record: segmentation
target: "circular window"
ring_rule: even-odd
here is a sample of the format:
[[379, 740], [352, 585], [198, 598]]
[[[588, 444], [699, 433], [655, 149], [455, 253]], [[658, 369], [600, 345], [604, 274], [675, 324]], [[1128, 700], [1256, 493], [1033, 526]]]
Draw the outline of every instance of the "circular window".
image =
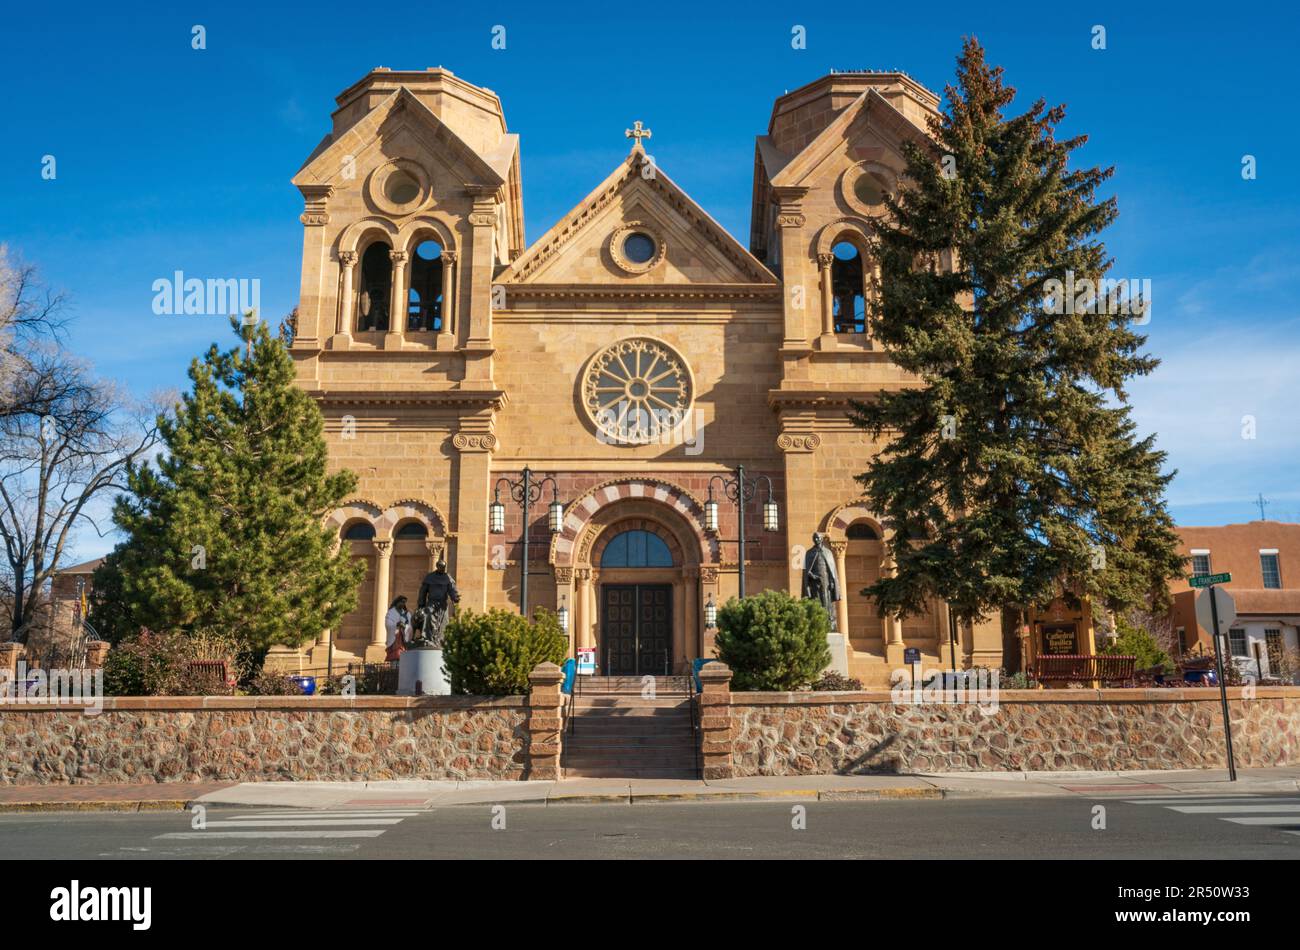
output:
[[654, 256], [656, 247], [655, 242], [650, 236], [642, 232], [633, 232], [626, 237], [623, 244], [623, 252], [628, 260], [636, 264], [644, 264], [650, 261]]
[[840, 193], [845, 202], [854, 210], [865, 215], [875, 216], [886, 212], [885, 201], [892, 191], [894, 175], [887, 167], [873, 162], [849, 167], [842, 175], [840, 181]]
[[582, 395], [585, 408], [605, 441], [621, 444], [643, 444], [662, 441], [682, 424], [691, 406], [693, 395], [693, 381], [685, 361], [673, 350], [659, 341], [645, 338], [633, 338], [620, 341], [593, 354], [582, 379]]
[[628, 274], [639, 275], [651, 271], [664, 259], [665, 247], [661, 236], [652, 228], [642, 222], [632, 221], [619, 228], [611, 235], [608, 246], [610, 256], [617, 267]]
[[404, 205], [413, 201], [419, 196], [420, 188], [417, 182], [408, 174], [404, 172], [397, 172], [389, 177], [385, 185], [385, 194], [392, 203], [398, 205]]

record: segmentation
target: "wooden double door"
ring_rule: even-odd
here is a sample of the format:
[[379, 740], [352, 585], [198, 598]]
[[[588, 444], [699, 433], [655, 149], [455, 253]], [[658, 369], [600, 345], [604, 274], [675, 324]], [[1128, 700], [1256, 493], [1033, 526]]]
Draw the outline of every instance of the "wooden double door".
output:
[[604, 584], [601, 588], [601, 639], [599, 659], [604, 675], [663, 675], [671, 671], [673, 589], [671, 584]]

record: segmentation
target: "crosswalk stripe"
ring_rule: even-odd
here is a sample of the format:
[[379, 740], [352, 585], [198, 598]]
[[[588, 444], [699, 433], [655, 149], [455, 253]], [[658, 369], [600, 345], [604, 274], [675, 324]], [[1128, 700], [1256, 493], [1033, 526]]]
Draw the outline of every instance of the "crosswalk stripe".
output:
[[233, 821], [205, 821], [205, 828], [273, 827], [316, 826], [339, 826], [365, 824], [370, 825], [392, 825], [400, 823], [403, 819], [399, 818], [369, 819], [345, 819], [283, 818], [276, 819]]
[[1221, 820], [1243, 825], [1260, 826], [1280, 825], [1295, 826], [1300, 825], [1300, 817], [1289, 816], [1262, 817], [1256, 816], [1251, 817], [1225, 818]]
[[1294, 804], [1287, 805], [1279, 804], [1254, 804], [1242, 805], [1230, 804], [1212, 805], [1168, 806], [1173, 811], [1190, 814], [1226, 814], [1258, 812], [1293, 813], [1300, 814], [1300, 805]]
[[242, 821], [297, 817], [329, 819], [348, 819], [365, 820], [395, 818], [399, 820], [419, 814], [418, 812], [325, 812], [303, 811], [288, 812], [281, 811], [253, 814], [239, 814], [219, 813], [223, 820]]
[[1144, 798], [1125, 800], [1128, 804], [1168, 806], [1179, 805], [1202, 804], [1206, 805], [1217, 804], [1230, 804], [1242, 802], [1253, 803], [1288, 803], [1293, 804], [1300, 803], [1300, 799], [1295, 796], [1271, 798], [1260, 798], [1248, 796], [1240, 796], [1207, 798], [1194, 796], [1182, 796], [1177, 798], [1162, 798], [1158, 799]]
[[318, 830], [295, 830], [174, 832], [159, 835], [154, 839], [185, 839], [189, 840], [202, 839], [259, 838], [263, 839], [284, 838], [344, 838], [377, 837], [385, 833], [386, 829], [348, 830], [337, 829], [333, 830], [322, 829]]

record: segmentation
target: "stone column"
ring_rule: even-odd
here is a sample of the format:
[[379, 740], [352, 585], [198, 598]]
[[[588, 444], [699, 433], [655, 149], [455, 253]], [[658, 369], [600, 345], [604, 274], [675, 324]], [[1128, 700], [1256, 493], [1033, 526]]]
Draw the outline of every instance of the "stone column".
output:
[[[386, 639], [385, 618], [388, 608], [388, 597], [390, 590], [390, 566], [392, 542], [387, 540], [377, 540], [372, 542], [375, 550], [376, 560], [372, 636], [366, 659], [369, 661], [381, 659], [386, 650]], [[379, 656], [375, 657], [377, 651]]]
[[5, 642], [0, 644], [0, 672], [6, 672], [11, 680], [15, 677], [18, 662], [23, 659], [25, 652], [25, 646], [17, 642]]
[[478, 611], [485, 610], [487, 602], [487, 565], [490, 539], [488, 533], [488, 506], [491, 500], [491, 454], [497, 445], [497, 438], [490, 432], [471, 429], [458, 432], [452, 439], [453, 448], [458, 449], [455, 515], [456, 538], [454, 575], [462, 595], [462, 604]]
[[329, 315], [323, 308], [329, 293], [329, 277], [332, 272], [331, 252], [326, 236], [330, 219], [328, 204], [334, 186], [327, 184], [299, 185], [304, 198], [304, 212], [299, 216], [303, 227], [303, 251], [300, 286], [298, 298], [298, 324], [294, 342], [295, 347], [315, 348], [322, 338], [329, 336]]
[[405, 270], [408, 257], [407, 251], [390, 250], [389, 254], [392, 264], [389, 324], [389, 328], [383, 340], [383, 349], [400, 349], [405, 333], [409, 301]]
[[524, 777], [530, 780], [552, 781], [560, 779], [560, 762], [562, 735], [562, 701], [561, 686], [564, 674], [555, 663], [546, 662], [539, 665], [529, 674], [530, 685], [528, 723], [529, 742]]
[[555, 608], [557, 612], [561, 606], [567, 605], [569, 609], [569, 628], [564, 631], [569, 641], [569, 657], [576, 657], [576, 649], [578, 641], [577, 603], [578, 599], [575, 592], [574, 570], [570, 567], [556, 567], [553, 572], [555, 588]]
[[808, 189], [801, 187], [778, 188], [775, 198], [779, 204], [776, 221], [777, 229], [775, 239], [780, 244], [780, 264], [785, 290], [783, 305], [784, 317], [783, 349], [808, 348], [810, 335], [808, 318], [813, 290], [808, 284], [807, 220], [802, 210], [801, 202]]
[[834, 327], [832, 266], [834, 261], [834, 254], [827, 253], [818, 255], [817, 259], [819, 267], [821, 295], [821, 332], [824, 343], [828, 337], [833, 342], [835, 335]]
[[102, 668], [111, 649], [110, 644], [104, 641], [91, 641], [86, 644], [86, 663], [87, 667], [94, 669]]
[[[698, 597], [700, 585], [699, 580], [699, 568], [689, 567], [683, 570], [683, 585], [685, 606], [684, 613], [685, 622], [680, 638], [680, 655], [684, 662], [685, 670], [689, 673], [692, 660], [698, 655], [695, 651], [700, 640], [698, 633], [702, 626], [702, 611]], [[679, 645], [675, 642], [675, 649]]]
[[468, 219], [472, 229], [472, 237], [468, 252], [469, 279], [467, 316], [468, 322], [465, 345], [465, 380], [475, 382], [492, 380], [492, 311], [494, 305], [492, 279], [494, 269], [495, 191], [485, 191], [474, 196], [473, 209]]
[[848, 586], [846, 564], [847, 541], [831, 541], [830, 546], [835, 556], [837, 576], [839, 580], [840, 592], [840, 600], [836, 603], [838, 632], [847, 636], [849, 635]]
[[443, 338], [454, 343], [456, 330], [456, 305], [457, 253], [444, 250], [441, 256], [443, 266], [442, 323], [439, 333], [438, 344], [443, 347]]
[[354, 298], [353, 283], [355, 267], [359, 254], [355, 251], [344, 251], [339, 253], [340, 275], [336, 335], [350, 340], [354, 317]]
[[596, 613], [592, 591], [591, 572], [590, 568], [579, 568], [574, 570], [575, 584], [574, 606], [575, 628], [574, 643], [575, 649], [581, 647], [591, 647], [595, 646], [594, 629], [596, 621]]
[[703, 665], [699, 674], [702, 690], [700, 697], [701, 730], [700, 734], [702, 771], [701, 777], [706, 780], [731, 778], [733, 774], [732, 755], [730, 683], [733, 673], [725, 663], [714, 661]]

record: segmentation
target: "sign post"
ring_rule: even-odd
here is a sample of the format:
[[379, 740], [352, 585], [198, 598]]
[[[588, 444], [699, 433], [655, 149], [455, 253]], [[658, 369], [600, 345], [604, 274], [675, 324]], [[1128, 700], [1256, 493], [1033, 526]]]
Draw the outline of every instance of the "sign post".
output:
[[[1227, 591], [1219, 592], [1215, 585], [1219, 583], [1225, 583], [1231, 580], [1230, 572], [1212, 575], [1195, 575], [1189, 581], [1191, 587], [1204, 589], [1197, 599], [1196, 606], [1198, 621], [1210, 631], [1214, 643], [1216, 670], [1219, 688], [1226, 741], [1226, 748], [1230, 781], [1236, 782], [1236, 773], [1222, 653], [1220, 642], [1221, 627], [1230, 626], [1236, 617], [1235, 603]], [[1210, 624], [1205, 623], [1205, 613], [1208, 609]]]
[[921, 661], [921, 652], [919, 648], [905, 648], [904, 653], [904, 661], [911, 669], [911, 675], [913, 691], [916, 691], [918, 678], [917, 673], [917, 666]]

